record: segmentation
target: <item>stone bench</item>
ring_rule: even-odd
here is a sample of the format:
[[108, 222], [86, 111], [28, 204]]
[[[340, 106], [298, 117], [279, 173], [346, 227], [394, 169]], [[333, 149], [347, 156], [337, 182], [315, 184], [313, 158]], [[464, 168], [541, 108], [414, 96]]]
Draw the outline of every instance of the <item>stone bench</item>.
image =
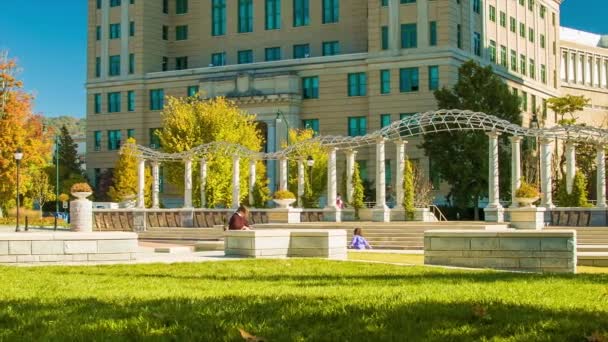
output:
[[334, 259], [346, 259], [347, 255], [346, 246], [346, 230], [290, 230], [274, 229], [272, 230], [230, 231], [226, 231], [224, 237], [224, 248], [226, 256], [262, 258], [312, 257]]
[[91, 233], [69, 232], [59, 232], [41, 233], [27, 232], [25, 233], [0, 233], [0, 264], [40, 264], [69, 263], [73, 262], [82, 263], [126, 261], [135, 260], [135, 256], [138, 246], [138, 234], [125, 232], [97, 232]]
[[431, 230], [424, 233], [424, 246], [425, 264], [436, 265], [497, 269], [530, 272], [575, 273], [577, 261], [576, 248], [576, 231], [549, 231], [513, 230], [491, 231], [459, 230]]

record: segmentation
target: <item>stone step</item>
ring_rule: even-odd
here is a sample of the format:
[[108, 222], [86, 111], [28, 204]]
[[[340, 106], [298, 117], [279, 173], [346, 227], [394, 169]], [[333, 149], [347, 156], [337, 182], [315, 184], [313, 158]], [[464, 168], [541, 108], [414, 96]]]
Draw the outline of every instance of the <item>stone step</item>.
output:
[[578, 252], [603, 252], [608, 253], [608, 244], [600, 245], [586, 245], [578, 244], [577, 249]]
[[169, 246], [165, 247], [158, 247], [154, 248], [154, 253], [178, 254], [190, 253], [194, 250], [193, 249], [192, 247], [182, 246]]

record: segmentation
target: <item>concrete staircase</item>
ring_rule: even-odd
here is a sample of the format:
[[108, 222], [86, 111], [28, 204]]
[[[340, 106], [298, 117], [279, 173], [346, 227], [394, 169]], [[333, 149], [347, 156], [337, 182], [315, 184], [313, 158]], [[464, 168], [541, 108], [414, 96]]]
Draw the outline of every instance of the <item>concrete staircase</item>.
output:
[[577, 238], [578, 252], [608, 253], [608, 227], [548, 227], [549, 230], [577, 230]]

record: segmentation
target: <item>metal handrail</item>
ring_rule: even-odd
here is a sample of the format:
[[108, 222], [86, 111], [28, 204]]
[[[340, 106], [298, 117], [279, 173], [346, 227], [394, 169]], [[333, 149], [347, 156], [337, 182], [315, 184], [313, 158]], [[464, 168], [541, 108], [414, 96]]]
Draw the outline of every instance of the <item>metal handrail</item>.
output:
[[440, 209], [435, 205], [431, 204], [430, 206], [429, 204], [429, 208], [433, 213], [439, 220], [441, 222], [448, 221], [447, 219]]

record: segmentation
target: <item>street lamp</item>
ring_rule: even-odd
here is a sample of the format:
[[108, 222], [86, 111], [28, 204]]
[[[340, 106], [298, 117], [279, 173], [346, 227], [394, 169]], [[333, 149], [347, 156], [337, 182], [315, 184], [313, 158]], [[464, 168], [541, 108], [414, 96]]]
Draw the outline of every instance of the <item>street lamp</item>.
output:
[[16, 232], [20, 231], [19, 221], [20, 211], [20, 195], [19, 190], [20, 182], [20, 167], [21, 161], [23, 157], [23, 153], [21, 148], [18, 148], [14, 154], [14, 158], [16, 162], [17, 170], [16, 184], [17, 190], [16, 203], [17, 201], [16, 218]]
[[309, 168], [310, 187], [311, 189], [312, 191], [312, 168], [315, 162], [312, 156], [309, 155], [307, 159], [307, 165]]
[[[289, 134], [290, 127], [288, 121], [285, 117], [283, 113], [279, 110], [276, 115], [276, 122], [278, 123], [282, 123], [283, 119], [285, 121], [286, 131], [286, 141], [288, 147], [290, 143]], [[288, 181], [289, 178], [289, 163], [287, 163], [286, 174], [285, 176]]]

